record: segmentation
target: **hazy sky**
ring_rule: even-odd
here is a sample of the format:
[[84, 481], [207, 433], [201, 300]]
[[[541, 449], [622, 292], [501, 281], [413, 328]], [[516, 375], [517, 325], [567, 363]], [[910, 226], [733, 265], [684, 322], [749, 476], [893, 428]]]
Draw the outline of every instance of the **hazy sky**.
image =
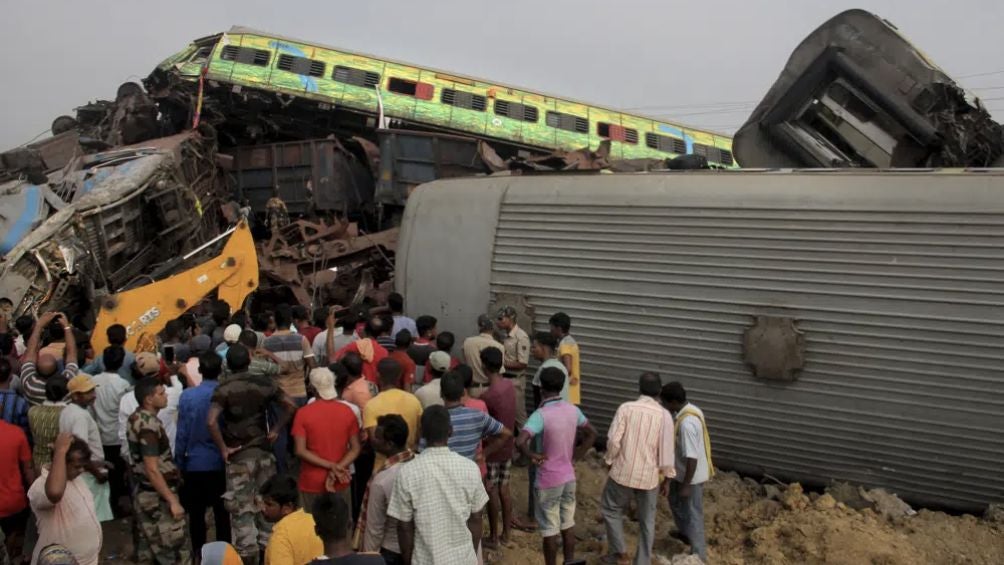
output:
[[953, 76], [985, 98], [1000, 121], [1004, 115], [1004, 0], [863, 0], [853, 4], [831, 0], [720, 0], [716, 2], [631, 0], [601, 2], [554, 0], [319, 1], [201, 0], [133, 1], [3, 0], [4, 15], [0, 22], [0, 77], [0, 149], [18, 145], [46, 130], [54, 117], [96, 98], [113, 98], [119, 83], [145, 77], [159, 61], [184, 47], [191, 40], [238, 24], [534, 89], [730, 132], [737, 128], [773, 82], [795, 45], [823, 21], [849, 7], [865, 8], [886, 18]]

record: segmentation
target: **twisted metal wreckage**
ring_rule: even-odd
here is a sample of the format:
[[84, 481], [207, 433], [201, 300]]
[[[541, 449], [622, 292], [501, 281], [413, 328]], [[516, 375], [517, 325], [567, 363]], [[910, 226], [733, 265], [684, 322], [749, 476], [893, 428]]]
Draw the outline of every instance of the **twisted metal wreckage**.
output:
[[[312, 72], [320, 62], [286, 68], [297, 57], [276, 50], [276, 70], [266, 82], [238, 79], [237, 64], [258, 72], [268, 49], [235, 48], [220, 34], [201, 39], [157, 67], [145, 81], [120, 85], [114, 101], [94, 101], [52, 122], [52, 137], [0, 154], [0, 296], [12, 300], [16, 314], [60, 308], [88, 323], [99, 298], [162, 278], [213, 251], [209, 243], [244, 214], [253, 217], [261, 276], [258, 297], [315, 304], [333, 302], [348, 305], [389, 292], [401, 214], [410, 192], [420, 184], [440, 178], [486, 174], [547, 174], [557, 172], [628, 172], [709, 167], [709, 159], [698, 151], [659, 158], [620, 159], [631, 140], [608, 124], [594, 150], [532, 146], [522, 139], [474, 135], [413, 116], [410, 120], [383, 114], [381, 74], [372, 72], [359, 84], [337, 64], [330, 88], [358, 91], [358, 99], [373, 102], [378, 114], [314, 101], [318, 93], [290, 91], [282, 73]], [[957, 84], [878, 16], [854, 10], [836, 16], [800, 43], [768, 94], [735, 136], [735, 157], [743, 167], [987, 167], [1004, 163], [1004, 135], [979, 100], [971, 100]], [[508, 123], [512, 102], [495, 103], [492, 122]], [[435, 111], [452, 111], [458, 101], [445, 86]], [[352, 61], [398, 69], [397, 64], [358, 54]], [[477, 81], [431, 71], [437, 79], [477, 86]], [[402, 102], [391, 76], [383, 96]], [[659, 147], [659, 135], [645, 133], [647, 147]], [[501, 91], [494, 86], [485, 91], [489, 98]], [[281, 51], [288, 41], [269, 46]]]

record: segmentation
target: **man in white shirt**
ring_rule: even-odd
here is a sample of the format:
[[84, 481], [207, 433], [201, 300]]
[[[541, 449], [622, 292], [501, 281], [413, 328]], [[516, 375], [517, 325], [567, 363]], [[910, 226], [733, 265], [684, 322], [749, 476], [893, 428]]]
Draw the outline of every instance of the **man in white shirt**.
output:
[[443, 351], [435, 351], [429, 357], [429, 363], [431, 376], [431, 380], [417, 390], [414, 393], [421, 403], [424, 410], [433, 405], [445, 405], [441, 396], [441, 382], [440, 378], [448, 371], [451, 361], [450, 355]]
[[113, 519], [110, 504], [110, 488], [107, 483], [108, 473], [104, 463], [101, 437], [97, 424], [89, 410], [96, 400], [96, 386], [89, 375], [80, 373], [68, 382], [67, 387], [71, 400], [60, 414], [59, 425], [59, 433], [69, 433], [86, 441], [91, 452], [91, 460], [83, 479], [92, 493], [95, 510], [100, 521], [107, 521]]
[[[165, 389], [168, 399], [167, 407], [158, 411], [157, 416], [164, 426], [173, 453], [175, 449], [175, 443], [177, 431], [178, 409], [181, 394], [184, 389], [177, 375], [172, 375], [160, 379]], [[127, 424], [129, 418], [140, 405], [133, 394], [125, 394], [121, 399], [118, 412], [118, 435], [123, 456], [126, 461], [130, 461], [127, 437]], [[137, 372], [143, 377], [157, 376], [161, 369], [160, 362], [156, 355], [148, 352], [137, 354], [135, 364]]]
[[422, 414], [421, 431], [427, 447], [421, 453], [400, 469], [390, 499], [386, 515], [397, 520], [398, 542], [404, 562], [416, 565], [469, 565], [477, 562], [482, 536], [482, 512], [489, 498], [483, 484], [477, 463], [449, 449], [448, 443], [451, 432], [450, 414], [444, 406], [432, 406]]
[[113, 465], [109, 473], [109, 480], [111, 492], [111, 505], [114, 513], [123, 496], [129, 495], [125, 480], [126, 463], [121, 454], [122, 444], [118, 434], [118, 413], [122, 398], [133, 388], [119, 373], [126, 358], [126, 353], [123, 347], [114, 345], [105, 348], [102, 357], [104, 372], [99, 373], [91, 378], [96, 387], [96, 400], [90, 409], [97, 424], [103, 448], [103, 459]]
[[703, 486], [714, 474], [709, 436], [703, 413], [698, 407], [688, 402], [685, 388], [679, 382], [671, 382], [663, 387], [660, 395], [663, 405], [674, 415], [676, 435], [675, 462], [676, 476], [670, 484], [669, 503], [681, 540], [691, 546], [691, 553], [707, 562], [707, 550], [704, 532], [703, 497]]

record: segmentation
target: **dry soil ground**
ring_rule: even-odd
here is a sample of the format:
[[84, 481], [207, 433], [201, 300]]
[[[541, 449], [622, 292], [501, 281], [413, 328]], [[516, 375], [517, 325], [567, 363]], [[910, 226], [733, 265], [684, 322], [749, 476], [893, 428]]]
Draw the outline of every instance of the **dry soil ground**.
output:
[[[762, 484], [722, 471], [705, 488], [705, 507], [710, 564], [810, 564], [814, 563], [904, 565], [933, 564], [1004, 564], [1004, 524], [967, 515], [957, 516], [923, 510], [913, 516], [887, 517], [869, 508], [858, 510], [839, 502], [827, 494], [804, 493], [799, 485], [765, 489]], [[606, 476], [600, 460], [592, 458], [578, 464], [577, 553], [589, 563], [597, 562], [604, 549], [604, 533], [599, 511], [599, 499]], [[525, 565], [542, 563], [539, 536], [515, 531], [510, 545], [499, 552], [488, 553], [488, 562]], [[669, 562], [671, 557], [686, 550], [685, 546], [668, 535], [674, 528], [666, 503], [662, 501], [659, 508], [655, 551], [659, 562]], [[124, 520], [106, 525], [105, 563], [129, 563], [122, 557], [129, 554], [129, 535]], [[513, 468], [513, 496], [517, 510], [526, 510], [526, 474], [523, 469]], [[628, 540], [633, 544], [637, 531], [636, 524], [628, 521]], [[834, 491], [838, 498], [850, 501], [844, 494]], [[844, 486], [843, 490], [858, 491]]]

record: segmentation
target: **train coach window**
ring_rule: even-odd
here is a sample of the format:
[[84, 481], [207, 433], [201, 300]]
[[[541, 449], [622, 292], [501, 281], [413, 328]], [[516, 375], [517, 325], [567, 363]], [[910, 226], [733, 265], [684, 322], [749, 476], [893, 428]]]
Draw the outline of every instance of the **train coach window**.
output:
[[588, 133], [589, 129], [589, 123], [588, 119], [568, 114], [558, 112], [548, 111], [546, 115], [546, 124], [551, 127], [568, 131], [582, 133]]
[[334, 81], [357, 86], [371, 88], [379, 84], [380, 80], [380, 74], [373, 72], [339, 65], [334, 67], [332, 78]]
[[646, 133], [645, 137], [646, 141], [646, 146], [650, 148], [669, 153], [686, 154], [686, 144], [683, 139], [651, 133]]
[[418, 82], [399, 78], [391, 77], [388, 81], [387, 88], [390, 92], [410, 96], [424, 100], [431, 100], [433, 95], [434, 88], [432, 84]]
[[731, 151], [696, 143], [693, 146], [693, 150], [694, 154], [703, 156], [710, 162], [722, 164], [730, 167], [734, 162]]
[[503, 116], [518, 120], [537, 123], [539, 116], [537, 107], [518, 103], [501, 100], [496, 100], [494, 104], [494, 111], [496, 115]]
[[264, 67], [268, 65], [270, 58], [270, 52], [266, 50], [255, 49], [248, 47], [243, 47], [228, 45], [222, 49], [220, 56], [221, 60], [233, 61], [237, 63], [248, 64]]
[[619, 141], [635, 145], [638, 141], [638, 133], [636, 129], [630, 128], [626, 128], [620, 125], [601, 122], [597, 122], [597, 135], [615, 141]]
[[452, 106], [480, 111], [485, 111], [487, 104], [487, 99], [483, 96], [471, 93], [459, 91], [452, 89], [444, 88], [441, 93], [441, 102]]
[[314, 60], [303, 57], [299, 57], [286, 54], [280, 54], [276, 64], [276, 68], [286, 71], [301, 75], [319, 77], [324, 76], [325, 66], [325, 62]]

